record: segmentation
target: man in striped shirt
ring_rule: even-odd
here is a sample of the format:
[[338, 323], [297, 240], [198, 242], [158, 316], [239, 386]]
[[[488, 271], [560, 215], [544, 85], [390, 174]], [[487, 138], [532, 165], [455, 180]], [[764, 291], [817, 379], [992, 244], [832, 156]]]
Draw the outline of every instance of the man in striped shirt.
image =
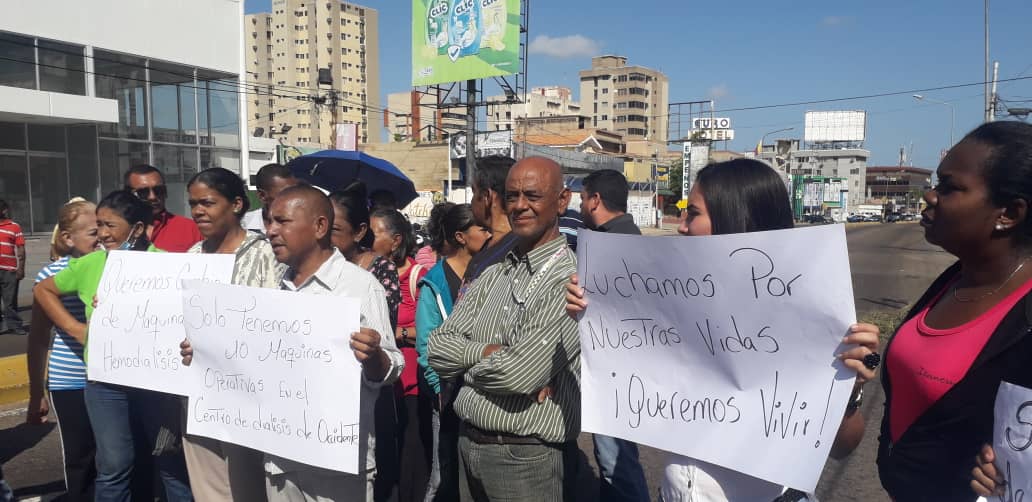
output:
[[505, 198], [513, 233], [518, 237], [517, 245], [501, 262], [488, 268], [469, 290], [443, 325], [429, 336], [429, 363], [442, 379], [462, 379], [463, 385], [453, 405], [461, 420], [459, 445], [471, 494], [476, 501], [561, 501], [574, 495], [566, 486], [574, 477], [575, 440], [580, 429], [579, 342], [576, 323], [565, 314], [565, 283], [576, 268], [576, 261], [559, 229], [558, 221], [570, 202], [570, 193], [563, 185], [560, 166], [547, 158], [530, 157], [514, 165], [507, 178]]
[[9, 218], [10, 207], [5, 200], [0, 200], [0, 315], [2, 319], [0, 323], [0, 333], [11, 332], [23, 333], [22, 326], [23, 322], [16, 310], [18, 285], [19, 281], [24, 278], [26, 257], [24, 237], [20, 226]]

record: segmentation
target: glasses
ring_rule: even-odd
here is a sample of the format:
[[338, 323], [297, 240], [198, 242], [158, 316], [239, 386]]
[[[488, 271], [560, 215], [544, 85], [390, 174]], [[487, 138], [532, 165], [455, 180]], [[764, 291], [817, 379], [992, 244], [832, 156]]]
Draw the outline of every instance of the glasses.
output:
[[151, 187], [145, 187], [132, 190], [132, 192], [138, 199], [145, 200], [149, 199], [152, 193], [157, 198], [161, 199], [167, 197], [167, 188], [164, 184]]

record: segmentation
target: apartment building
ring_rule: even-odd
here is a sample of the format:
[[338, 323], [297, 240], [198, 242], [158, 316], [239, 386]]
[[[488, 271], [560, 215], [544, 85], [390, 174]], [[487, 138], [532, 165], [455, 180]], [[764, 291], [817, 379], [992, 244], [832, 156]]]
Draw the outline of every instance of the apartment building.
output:
[[622, 56], [606, 55], [592, 58], [592, 69], [580, 71], [580, 100], [582, 108], [581, 114], [592, 118], [592, 126], [601, 129], [606, 129], [622, 134], [627, 142], [642, 141], [653, 143], [664, 143], [668, 137], [669, 80], [665, 74], [649, 68], [627, 64], [627, 58]]
[[507, 100], [505, 96], [495, 96], [487, 98], [487, 102], [501, 103], [487, 105], [487, 122], [486, 129], [492, 131], [515, 130], [517, 121], [524, 118], [557, 117], [562, 116], [581, 115], [581, 107], [579, 103], [573, 100], [572, 90], [568, 87], [556, 86], [534, 87], [528, 94], [524, 103], [502, 103]]
[[378, 11], [338, 0], [272, 0], [272, 12], [245, 16], [245, 57], [248, 83], [258, 90], [258, 94], [249, 96], [247, 107], [248, 128], [254, 135], [282, 138], [290, 144], [332, 146], [335, 135], [334, 124], [352, 123], [357, 125], [358, 142], [380, 142], [382, 117], [379, 89]]

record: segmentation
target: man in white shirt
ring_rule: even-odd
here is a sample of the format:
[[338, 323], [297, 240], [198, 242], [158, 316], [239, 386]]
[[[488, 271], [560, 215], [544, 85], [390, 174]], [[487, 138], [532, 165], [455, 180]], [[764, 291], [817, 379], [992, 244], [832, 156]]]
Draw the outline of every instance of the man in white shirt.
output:
[[283, 279], [282, 289], [309, 294], [347, 296], [361, 299], [361, 331], [351, 335], [351, 348], [363, 368], [360, 420], [360, 433], [365, 437], [364, 466], [359, 475], [336, 472], [268, 455], [266, 465], [266, 486], [269, 501], [305, 502], [340, 501], [372, 502], [375, 467], [374, 405], [379, 387], [391, 384], [399, 377], [405, 362], [393, 338], [383, 287], [369, 272], [347, 261], [332, 245], [330, 238], [333, 219], [333, 211], [329, 199], [317, 189], [306, 185], [298, 185], [282, 190], [269, 209], [268, 235], [277, 259], [289, 267]]

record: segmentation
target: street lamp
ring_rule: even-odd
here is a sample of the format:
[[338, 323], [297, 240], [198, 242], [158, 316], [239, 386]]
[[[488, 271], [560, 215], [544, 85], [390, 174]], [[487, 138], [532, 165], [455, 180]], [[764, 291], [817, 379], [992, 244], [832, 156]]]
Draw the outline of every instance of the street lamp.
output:
[[932, 103], [944, 105], [949, 107], [951, 111], [950, 141], [948, 147], [952, 148], [954, 144], [954, 134], [955, 112], [955, 108], [954, 104], [948, 102], [936, 100], [931, 98], [928, 98], [920, 94], [914, 94], [912, 97], [919, 101], [927, 101]]
[[794, 127], [789, 127], [785, 128], [779, 129], [765, 133], [761, 138], [760, 146], [762, 149], [762, 147], [765, 143], [765, 138], [769, 135], [787, 131], [794, 130]]

